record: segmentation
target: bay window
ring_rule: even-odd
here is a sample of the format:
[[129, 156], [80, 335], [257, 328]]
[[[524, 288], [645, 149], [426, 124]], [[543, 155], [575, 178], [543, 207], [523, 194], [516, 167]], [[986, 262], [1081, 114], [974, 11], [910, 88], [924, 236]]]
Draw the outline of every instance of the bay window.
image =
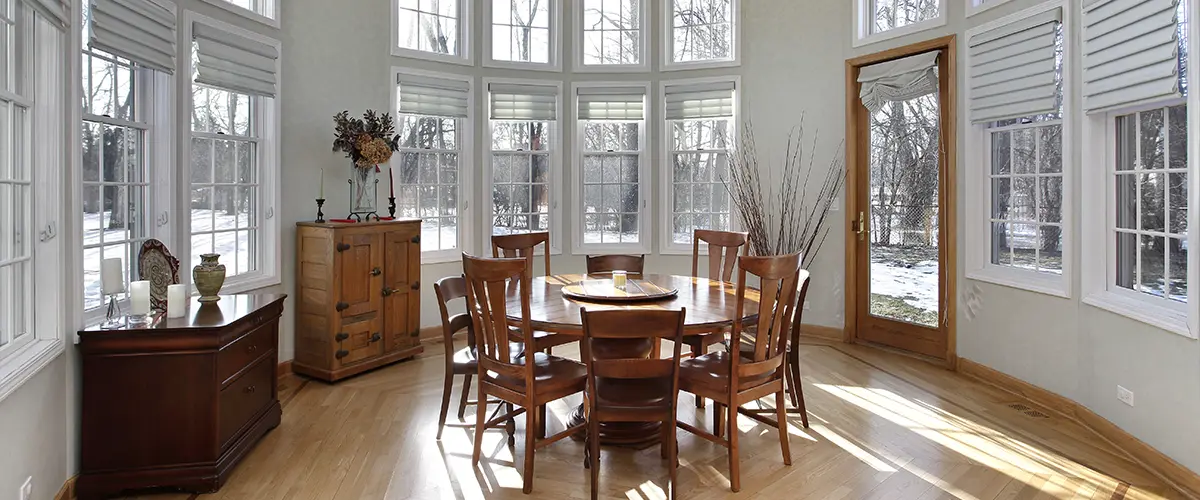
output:
[[[946, 0], [854, 0], [855, 32], [854, 46], [859, 46], [905, 35], [945, 25], [947, 17]], [[1000, 0], [989, 0], [993, 2]]]
[[561, 0], [484, 0], [487, 32], [485, 39], [485, 66], [531, 69], [559, 70], [561, 66], [558, 47]]
[[729, 66], [739, 62], [740, 0], [664, 0], [664, 26], [666, 31], [664, 41], [664, 69], [685, 69], [695, 67]]
[[520, 81], [489, 81], [488, 86], [489, 92], [490, 130], [487, 188], [491, 193], [491, 202], [484, 212], [489, 217], [487, 236], [538, 231], [551, 231], [551, 247], [557, 249], [558, 203], [555, 191], [561, 154], [558, 150], [558, 106], [560, 91], [560, 83]]
[[665, 250], [690, 251], [694, 229], [732, 230], [734, 226], [731, 197], [725, 184], [728, 174], [731, 149], [735, 147], [737, 79], [712, 79], [663, 83], [663, 94], [667, 156], [663, 173], [664, 201], [667, 205], [663, 234]]
[[645, 71], [648, 67], [648, 55], [649, 37], [645, 27], [649, 21], [648, 8], [650, 2], [645, 0], [583, 0], [581, 4], [577, 4], [575, 38], [575, 71]]
[[451, 75], [397, 70], [396, 103], [400, 149], [393, 157], [398, 216], [422, 218], [421, 248], [427, 262], [431, 259], [459, 260], [467, 234], [463, 192], [469, 192], [470, 175], [464, 176], [462, 166], [471, 164], [466, 159], [471, 150], [468, 126], [472, 109], [472, 87], [470, 79]]
[[577, 157], [575, 173], [575, 197], [577, 201], [574, 237], [575, 251], [649, 251], [648, 205], [644, 195], [646, 183], [645, 106], [648, 85], [636, 86], [613, 86], [587, 85], [576, 87], [574, 92], [577, 106]]
[[397, 56], [421, 58], [454, 63], [470, 63], [470, 20], [469, 16], [471, 0], [392, 0], [393, 10], [393, 55]]

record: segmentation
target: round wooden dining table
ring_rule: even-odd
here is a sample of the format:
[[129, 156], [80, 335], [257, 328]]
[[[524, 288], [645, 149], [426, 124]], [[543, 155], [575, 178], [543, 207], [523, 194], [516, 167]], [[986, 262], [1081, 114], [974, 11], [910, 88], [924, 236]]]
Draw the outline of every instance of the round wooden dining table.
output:
[[[532, 278], [530, 290], [530, 320], [533, 329], [557, 334], [583, 337], [581, 311], [652, 309], [678, 310], [686, 307], [685, 336], [720, 331], [731, 326], [736, 315], [737, 289], [736, 284], [697, 277], [657, 274], [630, 275], [630, 279], [642, 279], [667, 289], [675, 289], [679, 292], [671, 297], [641, 302], [590, 301], [563, 296], [562, 287], [586, 279], [602, 278], [609, 275], [562, 274]], [[660, 423], [602, 423], [600, 431], [601, 444], [630, 446], [641, 448], [657, 444], [661, 438]], [[599, 358], [626, 358], [659, 356], [659, 344], [646, 338], [633, 340], [607, 340], [603, 345], [595, 344], [594, 355]], [[510, 286], [507, 313], [510, 324], [518, 327], [521, 322], [522, 308], [518, 289]], [[758, 290], [747, 287], [744, 311], [756, 311], [759, 298]], [[585, 420], [582, 404], [572, 415], [568, 426], [574, 426]], [[605, 381], [611, 387], [619, 388], [625, 381]], [[747, 315], [743, 320], [752, 320], [755, 316]]]

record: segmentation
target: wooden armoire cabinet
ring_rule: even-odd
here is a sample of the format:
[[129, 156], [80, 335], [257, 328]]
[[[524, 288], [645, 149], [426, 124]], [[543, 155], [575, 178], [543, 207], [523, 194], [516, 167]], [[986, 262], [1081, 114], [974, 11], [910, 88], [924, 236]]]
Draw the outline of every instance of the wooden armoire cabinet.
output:
[[294, 372], [331, 382], [420, 354], [424, 350], [419, 342], [420, 318], [420, 238], [421, 222], [418, 218], [356, 223], [326, 223], [302, 222], [297, 224], [297, 271]]

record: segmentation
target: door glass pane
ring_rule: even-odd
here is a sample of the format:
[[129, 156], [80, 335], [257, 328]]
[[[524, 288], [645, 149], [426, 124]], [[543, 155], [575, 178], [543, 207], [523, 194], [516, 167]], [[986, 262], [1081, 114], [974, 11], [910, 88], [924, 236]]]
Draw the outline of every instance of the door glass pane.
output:
[[888, 103], [872, 116], [870, 134], [870, 206], [868, 215], [870, 315], [932, 327], [938, 326], [940, 265], [939, 260], [939, 103], [937, 93], [904, 101]]

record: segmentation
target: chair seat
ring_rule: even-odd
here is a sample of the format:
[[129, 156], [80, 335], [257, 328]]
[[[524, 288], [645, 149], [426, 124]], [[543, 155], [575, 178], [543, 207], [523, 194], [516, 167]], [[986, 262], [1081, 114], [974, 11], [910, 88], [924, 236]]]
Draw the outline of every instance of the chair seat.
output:
[[667, 378], [639, 379], [620, 379], [597, 377], [596, 382], [597, 406], [613, 409], [646, 408], [669, 408], [671, 395], [671, 380]]
[[[681, 361], [680, 366], [680, 389], [695, 394], [715, 394], [726, 395], [724, 399], [728, 399], [731, 363], [728, 352], [721, 351]], [[743, 390], [760, 384], [769, 378], [769, 374], [739, 379], [739, 390]]]
[[[586, 386], [586, 367], [581, 363], [568, 359], [536, 352], [533, 357], [534, 363], [534, 389], [538, 395], [558, 394], [567, 395], [582, 391]], [[508, 376], [497, 376], [492, 379], [497, 385], [516, 392], [524, 393], [526, 389], [524, 379]], [[524, 356], [513, 362], [522, 365], [530, 360], [528, 356]]]

